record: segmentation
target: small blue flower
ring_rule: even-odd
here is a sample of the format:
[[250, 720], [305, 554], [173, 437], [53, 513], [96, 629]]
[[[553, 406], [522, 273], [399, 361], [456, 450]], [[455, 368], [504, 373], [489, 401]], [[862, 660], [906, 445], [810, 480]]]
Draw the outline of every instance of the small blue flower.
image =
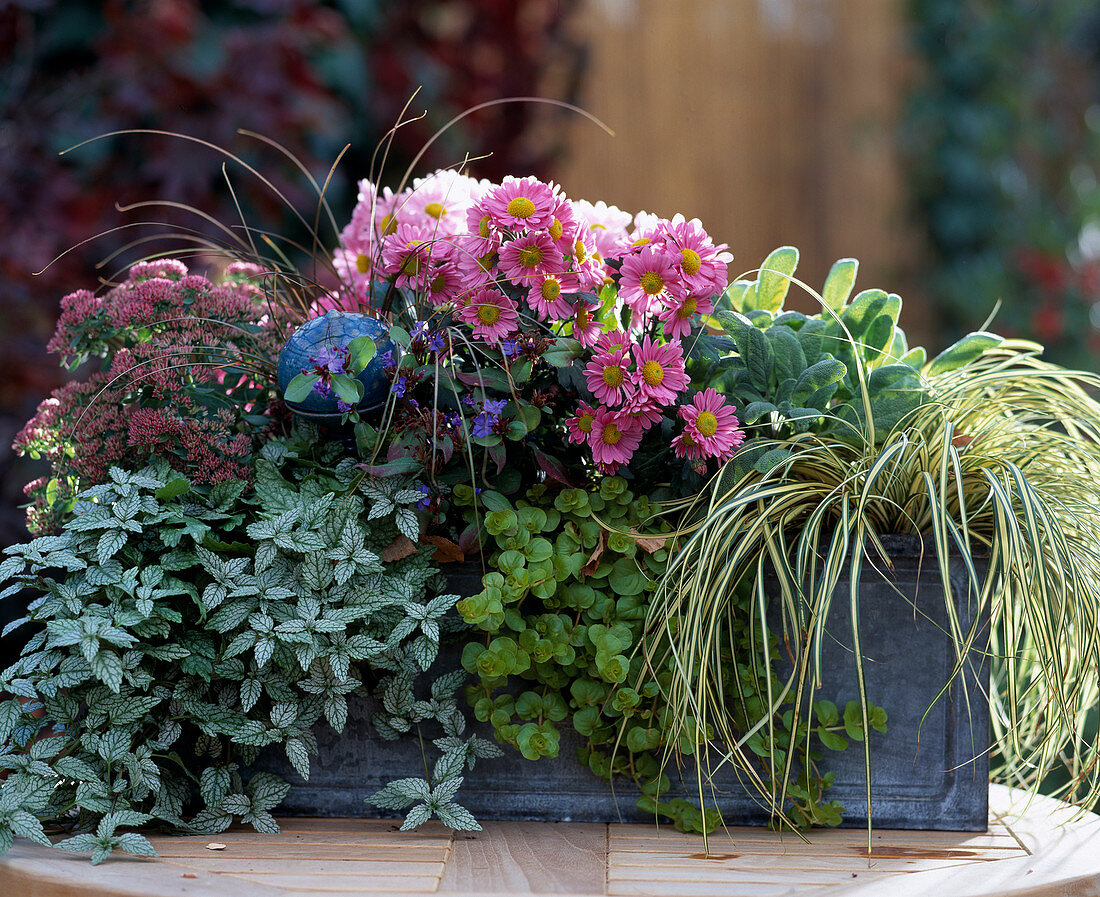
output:
[[342, 413], [350, 412], [353, 408], [351, 404], [346, 402], [342, 399], [338, 397], [337, 400], [337, 406], [338, 410]]
[[404, 397], [406, 392], [407, 379], [405, 376], [401, 376], [396, 378], [391, 387], [391, 392], [398, 397]]
[[431, 502], [430, 488], [425, 485], [418, 485], [417, 490], [424, 494], [425, 497], [416, 503], [416, 507], [422, 509], [427, 509]]
[[483, 410], [491, 415], [498, 416], [502, 413], [507, 403], [508, 399], [490, 400], [486, 399], [483, 405]]
[[386, 368], [390, 368], [394, 366], [395, 362], [392, 349], [390, 349], [378, 356], [378, 359], [382, 367]]
[[511, 357], [516, 353], [517, 345], [516, 341], [512, 339], [505, 339], [501, 341], [500, 346], [502, 354], [506, 357]]
[[429, 350], [438, 354], [444, 350], [446, 346], [446, 342], [443, 332], [437, 331], [432, 335], [428, 346]]

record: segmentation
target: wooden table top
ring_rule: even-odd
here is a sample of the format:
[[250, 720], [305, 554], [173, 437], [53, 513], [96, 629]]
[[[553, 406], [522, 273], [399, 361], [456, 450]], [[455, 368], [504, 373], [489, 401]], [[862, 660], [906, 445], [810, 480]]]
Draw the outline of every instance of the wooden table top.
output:
[[297, 818], [281, 820], [282, 834], [272, 836], [232, 830], [217, 837], [153, 837], [160, 859], [113, 858], [94, 868], [83, 858], [20, 841], [0, 862], [0, 895], [15, 897], [257, 897], [348, 897], [385, 894], [420, 895], [549, 894], [576, 897], [627, 895], [678, 897], [798, 895], [921, 897], [932, 894], [954, 897], [988, 894], [1100, 896], [1100, 818], [1092, 814], [1076, 819], [1062, 804], [1040, 797], [1026, 807], [1020, 793], [995, 785], [991, 789], [991, 820], [987, 834], [876, 830], [870, 858], [867, 854], [865, 831], [821, 830], [810, 833], [810, 843], [762, 829], [738, 828], [711, 837], [711, 856], [703, 855], [702, 838], [642, 825], [514, 822], [486, 823], [483, 833], [453, 833], [434, 822], [413, 833], [399, 833], [391, 820]]

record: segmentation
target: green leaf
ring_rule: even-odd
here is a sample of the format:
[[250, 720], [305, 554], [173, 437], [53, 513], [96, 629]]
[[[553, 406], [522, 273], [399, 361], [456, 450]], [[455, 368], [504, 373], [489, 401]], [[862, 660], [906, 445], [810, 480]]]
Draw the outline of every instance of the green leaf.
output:
[[347, 348], [348, 358], [347, 369], [353, 373], [357, 374], [364, 370], [376, 354], [377, 348], [375, 341], [371, 337], [363, 335], [350, 341]]
[[410, 348], [411, 344], [411, 337], [407, 330], [397, 325], [390, 326], [389, 336], [392, 341], [406, 349]]
[[106, 684], [111, 691], [118, 693], [120, 689], [123, 675], [123, 665], [120, 656], [112, 651], [104, 649], [97, 652], [91, 659], [91, 668], [94, 675]]
[[315, 373], [310, 374], [302, 373], [294, 377], [288, 384], [284, 394], [285, 401], [292, 403], [299, 403], [305, 400], [311, 393], [315, 384], [321, 379], [320, 375]]
[[784, 246], [773, 251], [762, 264], [758, 279], [755, 296], [751, 306], [746, 305], [746, 309], [752, 308], [775, 312], [781, 309], [790, 285], [790, 277], [794, 272], [799, 259], [798, 249], [791, 246]]
[[363, 382], [346, 374], [334, 374], [331, 379], [333, 389], [337, 396], [345, 402], [353, 406], [357, 406], [362, 399], [364, 391]]
[[1004, 342], [1003, 338], [992, 333], [979, 331], [970, 333], [943, 351], [929, 362], [924, 372], [927, 376], [934, 376], [954, 370], [978, 359], [987, 351], [1000, 345]]
[[834, 263], [826, 279], [822, 292], [822, 296], [827, 307], [836, 312], [840, 312], [847, 302], [856, 278], [858, 267], [858, 261], [854, 258], [839, 259]]
[[162, 502], [168, 502], [190, 491], [190, 482], [184, 477], [175, 477], [163, 486], [156, 490], [155, 497]]

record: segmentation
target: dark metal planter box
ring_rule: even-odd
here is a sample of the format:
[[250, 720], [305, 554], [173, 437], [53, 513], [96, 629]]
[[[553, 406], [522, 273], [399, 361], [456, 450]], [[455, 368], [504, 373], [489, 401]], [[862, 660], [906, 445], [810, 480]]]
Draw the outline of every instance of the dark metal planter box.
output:
[[[978, 651], [947, 694], [924, 716], [955, 666], [954, 650], [944, 633], [948, 624], [934, 550], [914, 537], [892, 537], [885, 543], [895, 567], [888, 583], [866, 563], [860, 591], [861, 636], [868, 698], [889, 712], [888, 734], [871, 733], [871, 778], [873, 823], [886, 828], [985, 831], [988, 819], [988, 664]], [[565, 734], [558, 759], [529, 762], [509, 748], [504, 758], [482, 762], [468, 777], [458, 799], [479, 819], [653, 822], [653, 816], [635, 809], [636, 791], [628, 782], [612, 788], [575, 762], [574, 749], [578, 743]], [[305, 783], [285, 764], [273, 759], [264, 765], [295, 783], [280, 811], [292, 814], [358, 816], [378, 814], [363, 799], [394, 778], [425, 775], [419, 749], [413, 740], [386, 742], [372, 735], [365, 721], [370, 706], [360, 701], [352, 704], [348, 727], [342, 736], [319, 730], [320, 756], [313, 761], [310, 781]], [[822, 665], [832, 674], [817, 695], [843, 706], [858, 697], [850, 625], [848, 583], [839, 582], [827, 626]], [[843, 802], [845, 826], [867, 824], [866, 784], [862, 746], [855, 741], [844, 753], [826, 751], [822, 767], [837, 774], [828, 796]], [[767, 814], [732, 778], [716, 782], [720, 807], [727, 825], [766, 823]], [[974, 600], [966, 594], [967, 575], [961, 561], [952, 561], [951, 572], [961, 626], [965, 632], [972, 618]], [[695, 793], [694, 764], [684, 766], [684, 796]]]

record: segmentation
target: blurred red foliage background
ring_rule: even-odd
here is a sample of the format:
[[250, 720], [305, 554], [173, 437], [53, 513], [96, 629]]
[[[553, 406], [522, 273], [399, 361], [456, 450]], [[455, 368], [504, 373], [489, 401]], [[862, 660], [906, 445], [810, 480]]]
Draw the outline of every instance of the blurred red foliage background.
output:
[[[209, 230], [197, 217], [164, 208], [121, 214], [115, 206], [161, 199], [191, 205], [230, 225], [239, 219], [216, 152], [180, 138], [147, 134], [120, 135], [94, 141], [63, 155], [58, 153], [85, 140], [125, 129], [153, 129], [191, 135], [241, 155], [297, 208], [312, 211], [317, 201], [304, 177], [275, 150], [237, 132], [244, 128], [279, 142], [321, 182], [342, 148], [350, 143], [328, 193], [339, 222], [355, 202], [355, 182], [369, 173], [373, 150], [418, 87], [410, 112], [425, 117], [398, 131], [382, 181], [396, 181], [427, 138], [458, 112], [483, 102], [507, 96], [544, 95], [570, 100], [578, 88], [584, 53], [568, 36], [567, 21], [576, 0], [241, 0], [201, 3], [196, 0], [108, 0], [0, 0], [0, 287], [0, 545], [22, 540], [21, 488], [38, 471], [10, 451], [11, 439], [47, 392], [64, 381], [64, 373], [45, 351], [62, 295], [110, 277], [155, 245], [144, 243], [98, 269], [94, 266], [136, 238], [166, 227], [129, 227], [83, 243], [95, 235], [142, 219]], [[530, 104], [497, 105], [465, 118], [434, 145], [419, 167], [421, 171], [491, 152], [473, 168], [476, 175], [497, 178], [510, 171], [541, 174], [560, 147], [552, 137], [558, 109]], [[277, 195], [231, 163], [230, 177], [249, 224], [293, 236], [293, 218]]]

